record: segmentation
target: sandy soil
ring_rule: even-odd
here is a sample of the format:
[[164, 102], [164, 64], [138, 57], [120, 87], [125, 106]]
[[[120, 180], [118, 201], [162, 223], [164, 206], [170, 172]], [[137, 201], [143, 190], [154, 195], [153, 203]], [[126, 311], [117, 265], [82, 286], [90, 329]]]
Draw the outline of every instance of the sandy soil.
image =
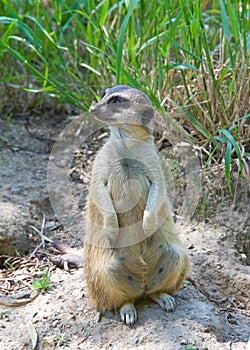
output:
[[[78, 221], [79, 208], [83, 209], [90, 174], [89, 169], [94, 154], [106, 137], [105, 130], [87, 140], [77, 149], [74, 142], [72, 146], [76, 153], [71, 155], [71, 164], [61, 164], [70, 178], [73, 204], [69, 201], [65, 207], [67, 212], [76, 213], [75, 220], [69, 223], [69, 216], [54, 211], [50, 201], [47, 183], [56, 185], [56, 179], [51, 178], [47, 179], [47, 171], [51, 148], [57, 136], [70, 121], [68, 118], [44, 116], [22, 116], [12, 119], [9, 129], [2, 120], [0, 126], [1, 134], [6, 137], [6, 142], [0, 144], [1, 174], [0, 192], [2, 207], [10, 203], [18, 213], [24, 213], [15, 230], [24, 227], [30, 246], [24, 257], [12, 258], [12, 269], [4, 263], [7, 257], [0, 257], [0, 294], [9, 297], [28, 290], [33, 278], [41, 276], [41, 270], [49, 267], [52, 289], [39, 295], [34, 301], [21, 307], [8, 307], [0, 304], [0, 349], [5, 350], [32, 349], [31, 337], [28, 329], [33, 328], [38, 336], [37, 349], [148, 349], [180, 350], [195, 349], [204, 350], [249, 349], [248, 337], [250, 336], [250, 313], [249, 220], [249, 190], [246, 183], [237, 181], [237, 194], [233, 202], [226, 189], [222, 179], [218, 179], [218, 174], [211, 172], [204, 176], [201, 191], [201, 198], [195, 214], [190, 221], [178, 214], [183, 185], [177, 186], [173, 200], [174, 210], [179, 235], [189, 250], [192, 266], [189, 275], [196, 284], [197, 288], [190, 283], [176, 294], [177, 310], [173, 313], [165, 313], [155, 304], [147, 300], [140, 302], [137, 306], [139, 321], [133, 328], [129, 328], [121, 323], [119, 315], [110, 312], [100, 317], [90, 305], [82, 267], [69, 266], [67, 271], [58, 262], [58, 256], [47, 242], [34, 252], [42, 240], [31, 225], [40, 230], [45, 216], [44, 234], [50, 239], [66, 243], [71, 247], [82, 249], [84, 233], [82, 216]], [[175, 167], [172, 175], [174, 179], [181, 178], [183, 170], [175, 158]], [[6, 230], [12, 229], [13, 222], [3, 219]], [[161, 152], [163, 159], [171, 149], [163, 146]], [[53, 203], [56, 196], [52, 195], [52, 203], [54, 209], [59, 210]], [[79, 166], [84, 166], [79, 176]], [[89, 128], [87, 120], [85, 130]]]

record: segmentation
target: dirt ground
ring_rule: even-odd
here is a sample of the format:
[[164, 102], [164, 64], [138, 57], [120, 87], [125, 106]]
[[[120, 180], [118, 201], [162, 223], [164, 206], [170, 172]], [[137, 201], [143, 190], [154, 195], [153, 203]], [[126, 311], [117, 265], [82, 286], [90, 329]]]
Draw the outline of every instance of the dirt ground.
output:
[[[90, 136], [80, 145], [73, 141], [70, 145], [66, 142], [66, 148], [70, 148], [70, 159], [56, 159], [59, 150], [51, 151], [55, 140], [62, 148], [61, 140], [56, 138], [73, 119], [64, 117], [33, 116], [23, 114], [12, 118], [10, 125], [3, 120], [0, 121], [0, 133], [3, 139], [0, 145], [0, 191], [1, 229], [7, 232], [23, 234], [22, 242], [26, 246], [18, 246], [25, 254], [16, 257], [0, 256], [0, 296], [8, 297], [35, 293], [30, 287], [33, 283], [33, 278], [40, 278], [43, 271], [49, 268], [51, 289], [41, 294], [29, 304], [19, 307], [10, 307], [0, 304], [0, 350], [15, 350], [32, 349], [31, 332], [38, 336], [36, 349], [132, 349], [185, 350], [190, 349], [208, 350], [250, 349], [248, 339], [250, 335], [250, 300], [249, 189], [245, 180], [232, 175], [233, 190], [238, 189], [233, 199], [229, 195], [222, 177], [213, 169], [203, 175], [199, 201], [193, 218], [186, 219], [180, 214], [185, 188], [182, 181], [184, 172], [182, 163], [169, 144], [163, 142], [160, 148], [161, 155], [170, 166], [170, 173], [174, 181], [173, 210], [179, 235], [189, 250], [192, 264], [189, 276], [195, 282], [196, 286], [190, 283], [176, 294], [177, 310], [172, 313], [165, 313], [155, 304], [147, 300], [143, 301], [136, 305], [138, 312], [138, 322], [133, 328], [129, 328], [121, 323], [119, 315], [111, 312], [100, 317], [90, 305], [82, 268], [69, 263], [63, 264], [64, 257], [57, 253], [48, 242], [41, 244], [42, 239], [34, 228], [40, 231], [44, 221], [43, 234], [54, 241], [63, 242], [74, 248], [81, 249], [83, 245], [84, 231], [82, 212], [88, 187], [92, 160], [97, 150], [107, 137], [107, 131], [102, 129], [95, 133], [91, 133], [88, 119], [81, 126], [82, 130], [88, 130]], [[53, 163], [54, 159], [63, 173], [57, 177], [54, 173]], [[67, 184], [63, 183], [65, 172], [69, 180]], [[59, 196], [57, 191], [60, 186], [64, 189]], [[173, 194], [173, 183], [169, 191]], [[51, 164], [48, 172], [49, 159]], [[75, 132], [80, 130], [78, 125]]]

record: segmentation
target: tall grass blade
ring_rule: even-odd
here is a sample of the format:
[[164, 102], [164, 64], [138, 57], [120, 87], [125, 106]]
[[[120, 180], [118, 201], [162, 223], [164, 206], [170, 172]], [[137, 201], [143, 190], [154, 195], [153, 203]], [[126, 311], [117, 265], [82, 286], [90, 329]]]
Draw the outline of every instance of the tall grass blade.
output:
[[[127, 11], [127, 13], [124, 19], [120, 29], [120, 33], [118, 39], [117, 47], [116, 66], [116, 84], [118, 84], [120, 83], [120, 79], [122, 62], [122, 53], [124, 45], [125, 34], [126, 28], [128, 24], [130, 18], [132, 14], [131, 8], [129, 7]], [[132, 10], [134, 10], [139, 1], [140, 0], [133, 0], [132, 5]]]
[[226, 11], [224, 1], [222, 0], [218, 1], [220, 2], [221, 16], [222, 20], [222, 24], [225, 35], [228, 40], [230, 40], [231, 32], [230, 33], [229, 23], [228, 23]]
[[230, 172], [231, 157], [232, 149], [232, 144], [231, 142], [227, 142], [225, 153], [225, 172], [226, 180], [230, 194], [232, 195], [231, 179]]
[[217, 131], [223, 134], [224, 134], [227, 139], [230, 144], [231, 142], [232, 147], [235, 149], [239, 163], [241, 174], [242, 172], [242, 160], [241, 153], [239, 147], [236, 142], [233, 136], [232, 136], [228, 130], [222, 129], [220, 129]]

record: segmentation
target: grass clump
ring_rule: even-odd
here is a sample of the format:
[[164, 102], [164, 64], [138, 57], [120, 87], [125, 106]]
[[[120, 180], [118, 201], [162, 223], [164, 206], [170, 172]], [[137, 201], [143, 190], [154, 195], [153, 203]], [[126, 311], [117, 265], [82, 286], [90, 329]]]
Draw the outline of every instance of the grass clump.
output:
[[55, 337], [54, 341], [56, 346], [60, 347], [64, 345], [64, 344], [68, 342], [68, 338], [67, 338], [65, 333], [60, 333]]
[[250, 32], [249, 7], [247, 0], [194, 1], [172, 0], [164, 2], [155, 0], [148, 2], [141, 0], [113, 1], [115, 0], [93, 1], [84, 0], [60, 2], [56, 0], [13, 0], [7, 0], [0, 3], [0, 58], [3, 66], [1, 80], [2, 111], [7, 114], [16, 109], [26, 110], [30, 108], [65, 106], [72, 105], [85, 111], [105, 87], [120, 83], [127, 84], [145, 91], [158, 109], [167, 111], [171, 118], [176, 119], [184, 128], [203, 155], [204, 166], [212, 164], [223, 164], [228, 186], [231, 192], [230, 167], [236, 162], [242, 175], [250, 155], [249, 67]]
[[52, 287], [50, 281], [50, 276], [48, 268], [47, 270], [42, 272], [42, 277], [40, 278], [35, 278], [33, 282], [33, 288], [37, 290], [38, 291], [48, 291], [52, 289]]
[[0, 310], [0, 320], [7, 319], [9, 318], [9, 314], [7, 310]]

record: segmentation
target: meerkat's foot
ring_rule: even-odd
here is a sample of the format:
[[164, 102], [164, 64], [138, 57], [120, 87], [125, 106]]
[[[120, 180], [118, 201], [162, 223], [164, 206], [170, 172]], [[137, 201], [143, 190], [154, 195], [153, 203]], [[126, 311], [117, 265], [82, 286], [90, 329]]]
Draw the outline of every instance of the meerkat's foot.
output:
[[160, 305], [161, 308], [165, 311], [171, 312], [175, 310], [176, 306], [175, 298], [165, 293], [156, 293], [151, 295], [150, 294], [150, 298]]
[[133, 303], [126, 303], [121, 307], [120, 312], [121, 320], [126, 324], [129, 326], [133, 326], [137, 320], [137, 312]]

